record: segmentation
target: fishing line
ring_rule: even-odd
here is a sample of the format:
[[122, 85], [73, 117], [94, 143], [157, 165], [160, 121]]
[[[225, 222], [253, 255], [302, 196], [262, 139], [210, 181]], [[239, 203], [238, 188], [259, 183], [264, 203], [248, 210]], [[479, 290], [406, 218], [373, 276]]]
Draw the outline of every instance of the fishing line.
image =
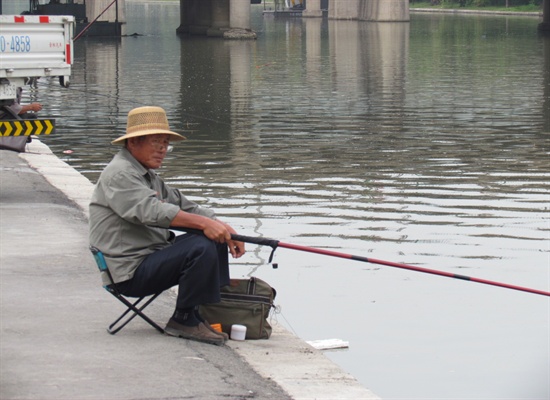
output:
[[76, 42], [92, 25], [118, 0], [113, 0], [100, 14], [83, 29], [73, 40], [73, 42]]
[[[80, 93], [84, 95], [91, 95], [95, 96], [99, 98], [104, 98], [117, 101], [118, 102], [123, 102], [135, 105], [136, 106], [148, 106], [152, 104], [150, 102], [146, 102], [128, 99], [114, 95], [110, 94], [106, 94], [95, 92], [89, 90], [85, 90], [77, 89], [72, 86], [68, 86], [70, 87], [64, 89], [75, 92]], [[186, 112], [182, 110], [178, 110], [183, 116], [191, 119], [195, 119], [204, 121], [211, 122], [222, 125], [231, 126], [231, 124], [226, 122], [211, 118], [197, 115]], [[38, 82], [37, 80], [36, 85], [39, 86], [47, 87], [50, 85], [45, 82]]]

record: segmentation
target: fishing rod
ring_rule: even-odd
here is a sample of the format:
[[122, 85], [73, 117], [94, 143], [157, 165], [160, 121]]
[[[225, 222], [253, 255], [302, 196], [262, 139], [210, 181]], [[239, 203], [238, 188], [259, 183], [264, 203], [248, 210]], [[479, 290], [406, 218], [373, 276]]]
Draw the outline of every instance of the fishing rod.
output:
[[[447, 272], [400, 263], [398, 263], [371, 258], [311, 247], [282, 242], [278, 240], [260, 237], [254, 237], [235, 234], [231, 234], [231, 239], [237, 241], [271, 247], [272, 249], [268, 263], [272, 262], [275, 250], [279, 247], [300, 251], [340, 258], [381, 265], [424, 273], [462, 280], [474, 282], [489, 285], [546, 296], [550, 297], [550, 292], [514, 285]], [[170, 229], [192, 233], [202, 234], [202, 231], [182, 228], [171, 228]], [[277, 264], [273, 264], [273, 268], [277, 268]]]
[[253, 237], [235, 234], [231, 235], [232, 240], [261, 245], [270, 246], [272, 250], [269, 261], [271, 263], [275, 250], [279, 247], [300, 251], [364, 262], [382, 265], [441, 276], [468, 281], [510, 289], [541, 295], [550, 297], [550, 292], [529, 288], [483, 279], [436, 270], [406, 264], [387, 261], [344, 253], [282, 242], [278, 240], [258, 237]]

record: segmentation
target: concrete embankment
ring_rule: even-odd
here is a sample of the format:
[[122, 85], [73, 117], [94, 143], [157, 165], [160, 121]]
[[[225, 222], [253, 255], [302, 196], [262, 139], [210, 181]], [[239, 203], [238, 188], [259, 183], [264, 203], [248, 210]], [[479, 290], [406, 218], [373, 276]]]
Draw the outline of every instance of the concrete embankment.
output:
[[[87, 209], [93, 186], [89, 180], [58, 158], [41, 141], [33, 140], [26, 153], [0, 152], [0, 399], [246, 399], [378, 399], [375, 395], [316, 350], [276, 324], [270, 340], [237, 342], [229, 341], [227, 346], [219, 347], [161, 335], [138, 318], [115, 336], [109, 335], [104, 328], [123, 310], [118, 302], [102, 289], [95, 264], [88, 250]], [[174, 293], [167, 291], [150, 306], [148, 313], [161, 325], [170, 317], [174, 302]]]
[[538, 17], [542, 18], [542, 12], [529, 12], [507, 11], [497, 11], [478, 9], [473, 10], [471, 9], [452, 9], [430, 8], [410, 8], [410, 13], [433, 13], [452, 14], [479, 15], [484, 15], [507, 16], [513, 15], [514, 16], [519, 16]]

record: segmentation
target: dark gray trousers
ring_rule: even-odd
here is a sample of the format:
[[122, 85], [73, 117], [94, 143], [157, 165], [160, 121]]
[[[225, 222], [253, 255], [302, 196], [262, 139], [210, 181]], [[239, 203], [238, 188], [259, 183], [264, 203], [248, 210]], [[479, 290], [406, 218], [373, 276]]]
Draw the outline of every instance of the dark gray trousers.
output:
[[139, 266], [131, 280], [117, 284], [119, 291], [125, 296], [138, 297], [154, 294], [178, 285], [178, 292], [176, 309], [190, 308], [203, 304], [220, 302], [220, 287], [229, 284], [228, 248], [226, 244], [218, 244], [201, 235], [195, 234], [186, 234], [176, 237], [174, 244], [149, 255]]

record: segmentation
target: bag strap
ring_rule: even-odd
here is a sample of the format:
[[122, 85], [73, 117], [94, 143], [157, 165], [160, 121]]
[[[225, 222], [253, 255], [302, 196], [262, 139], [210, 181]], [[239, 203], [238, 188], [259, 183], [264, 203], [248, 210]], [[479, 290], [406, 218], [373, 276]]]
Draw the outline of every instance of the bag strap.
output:
[[248, 282], [247, 289], [247, 294], [250, 295], [254, 295], [256, 292], [256, 279], [255, 277], [251, 277]]

